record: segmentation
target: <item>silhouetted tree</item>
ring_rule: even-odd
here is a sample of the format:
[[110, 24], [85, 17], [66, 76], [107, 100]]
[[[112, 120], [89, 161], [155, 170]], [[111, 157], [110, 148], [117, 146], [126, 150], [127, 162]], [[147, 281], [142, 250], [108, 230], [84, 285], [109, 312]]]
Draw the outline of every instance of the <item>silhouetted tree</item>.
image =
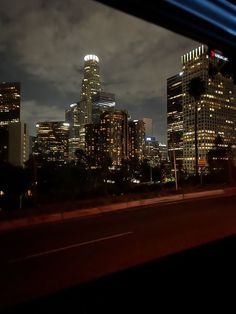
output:
[[192, 78], [188, 85], [188, 91], [189, 95], [193, 97], [195, 101], [195, 120], [194, 124], [195, 142], [195, 174], [197, 178], [198, 176], [198, 131], [198, 119], [197, 114], [198, 106], [198, 102], [206, 90], [206, 85], [204, 81], [199, 77]]
[[3, 191], [4, 195], [4, 200], [5, 200], [3, 208], [7, 209], [20, 208], [20, 198], [25, 194], [28, 189], [30, 185], [30, 183], [28, 179], [25, 171], [22, 167], [14, 166], [6, 162], [1, 162], [0, 165], [0, 191]]
[[209, 171], [217, 180], [224, 181], [228, 181], [232, 184], [233, 178], [233, 163], [232, 150], [232, 146], [230, 143], [227, 147], [223, 146], [224, 142], [222, 137], [218, 135], [215, 139], [214, 143], [214, 147], [207, 153], [207, 159], [209, 167]]

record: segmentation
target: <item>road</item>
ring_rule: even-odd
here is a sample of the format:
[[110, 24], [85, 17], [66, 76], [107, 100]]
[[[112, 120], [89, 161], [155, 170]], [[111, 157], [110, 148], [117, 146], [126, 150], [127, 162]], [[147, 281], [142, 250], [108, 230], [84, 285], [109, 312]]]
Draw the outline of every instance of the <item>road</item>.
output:
[[236, 196], [225, 196], [215, 198], [188, 200], [180, 202], [146, 206], [108, 213], [86, 218], [70, 220], [8, 231], [0, 234], [1, 258], [0, 265], [1, 269], [0, 280], [0, 310], [12, 305], [17, 304], [95, 279], [133, 266], [138, 265], [215, 240], [236, 234], [236, 210], [235, 206]]

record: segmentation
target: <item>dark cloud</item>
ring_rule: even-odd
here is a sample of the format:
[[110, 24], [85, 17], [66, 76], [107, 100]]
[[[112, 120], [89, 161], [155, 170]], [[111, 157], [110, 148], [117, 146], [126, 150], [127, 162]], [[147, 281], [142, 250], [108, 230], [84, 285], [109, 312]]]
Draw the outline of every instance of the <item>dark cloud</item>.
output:
[[[166, 100], [166, 79], [180, 71], [180, 55], [195, 47], [197, 43], [161, 28], [89, 0], [33, 0], [1, 0], [0, 15], [0, 52], [5, 59], [4, 70], [0, 69], [0, 79], [4, 81], [14, 79], [22, 82], [22, 87], [24, 92], [23, 109], [29, 111], [23, 115], [29, 118], [34, 116], [37, 121], [43, 117], [47, 118], [46, 107], [50, 113], [52, 107], [56, 117], [64, 118], [64, 111], [66, 106], [79, 99], [84, 55], [90, 53], [96, 53], [100, 59], [101, 76], [104, 88], [115, 93], [119, 106], [127, 107], [133, 116], [144, 117], [151, 116], [155, 121], [157, 136], [161, 136], [161, 140], [165, 141], [166, 126], [165, 122]], [[44, 116], [39, 116], [39, 111], [35, 109], [37, 103], [37, 108], [43, 107]]]

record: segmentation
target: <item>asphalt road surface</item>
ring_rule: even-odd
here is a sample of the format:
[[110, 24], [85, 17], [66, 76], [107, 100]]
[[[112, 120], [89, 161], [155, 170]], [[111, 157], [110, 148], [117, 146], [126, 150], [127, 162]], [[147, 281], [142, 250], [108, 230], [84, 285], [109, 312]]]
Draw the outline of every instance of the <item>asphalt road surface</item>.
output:
[[[87, 218], [35, 226], [1, 233], [0, 238], [1, 255], [0, 266], [0, 310], [11, 309], [13, 305], [23, 304], [42, 297], [81, 285], [87, 285], [97, 279], [127, 269], [135, 269], [134, 266], [143, 265], [148, 262], [160, 261], [164, 258], [191, 248], [236, 234], [236, 196], [201, 199], [162, 204], [114, 212]], [[148, 276], [153, 276], [149, 271]], [[136, 278], [140, 273], [136, 273]]]

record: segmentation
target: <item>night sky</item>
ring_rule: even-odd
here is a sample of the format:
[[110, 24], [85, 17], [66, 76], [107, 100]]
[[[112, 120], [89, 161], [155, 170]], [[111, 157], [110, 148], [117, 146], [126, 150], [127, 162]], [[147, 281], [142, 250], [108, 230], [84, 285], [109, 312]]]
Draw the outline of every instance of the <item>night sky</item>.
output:
[[117, 108], [128, 109], [133, 119], [140, 119], [144, 117], [152, 117], [154, 124], [154, 135], [162, 142], [166, 142], [166, 79], [171, 76], [181, 71], [180, 56], [199, 45], [199, 43], [138, 19], [112, 9], [93, 1], [87, 0], [0, 0], [0, 81], [20, 81], [22, 85], [22, 120], [29, 123], [31, 135], [35, 135], [35, 122], [46, 120], [64, 120], [64, 111], [70, 104], [79, 100], [83, 72], [84, 54], [96, 54], [100, 60], [100, 71], [103, 91], [116, 93]]

